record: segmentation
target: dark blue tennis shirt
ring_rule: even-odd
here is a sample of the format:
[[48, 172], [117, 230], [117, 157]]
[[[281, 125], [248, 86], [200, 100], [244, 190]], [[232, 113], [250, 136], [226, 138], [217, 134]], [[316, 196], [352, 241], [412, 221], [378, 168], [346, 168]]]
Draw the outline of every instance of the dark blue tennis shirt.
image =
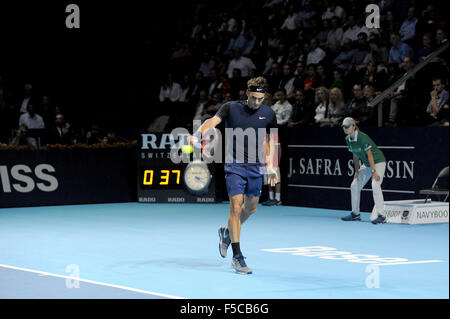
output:
[[260, 165], [265, 163], [262, 157], [262, 150], [264, 139], [270, 132], [270, 128], [276, 128], [276, 116], [274, 111], [269, 107], [263, 104], [256, 110], [250, 109], [247, 105], [247, 101], [234, 101], [223, 104], [215, 115], [225, 122], [225, 150], [226, 154], [225, 163], [236, 163], [255, 164]]

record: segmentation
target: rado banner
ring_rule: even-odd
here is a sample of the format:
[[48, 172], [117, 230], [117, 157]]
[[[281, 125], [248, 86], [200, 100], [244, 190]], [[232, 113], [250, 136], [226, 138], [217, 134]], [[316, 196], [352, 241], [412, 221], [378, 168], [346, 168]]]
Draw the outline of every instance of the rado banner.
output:
[[[287, 192], [284, 203], [288, 205], [351, 210], [350, 186], [354, 175], [354, 169], [352, 153], [348, 150], [342, 128], [317, 128], [311, 129], [293, 128], [288, 131], [287, 145], [283, 145], [285, 157], [283, 161], [284, 174], [287, 175]], [[384, 154], [387, 162], [382, 188], [385, 201], [414, 199], [425, 198], [418, 193], [420, 189], [430, 188], [442, 168], [449, 165], [449, 132], [447, 127], [417, 127], [413, 128], [405, 127], [386, 128], [361, 128], [362, 131], [368, 134]], [[374, 205], [370, 180], [361, 192], [361, 211], [371, 212]]]
[[136, 148], [125, 148], [115, 149], [110, 149], [78, 150], [42, 150], [38, 151], [18, 150], [8, 150], [0, 151], [0, 207], [13, 207], [51, 205], [82, 204], [136, 201], [135, 173], [136, 169], [135, 158]]

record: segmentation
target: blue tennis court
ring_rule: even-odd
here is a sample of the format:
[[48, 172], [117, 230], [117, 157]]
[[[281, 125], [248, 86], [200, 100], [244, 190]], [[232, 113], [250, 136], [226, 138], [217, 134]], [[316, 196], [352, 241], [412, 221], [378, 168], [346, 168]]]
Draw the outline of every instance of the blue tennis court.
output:
[[362, 214], [363, 222], [343, 222], [339, 218], [349, 212], [295, 207], [271, 207], [259, 206], [259, 210], [242, 226], [241, 247], [247, 263], [254, 270], [252, 275], [236, 275], [230, 265], [230, 257], [224, 259], [219, 256], [217, 228], [226, 224], [229, 209], [227, 204], [153, 204], [124, 203], [107, 204], [0, 209], [0, 298], [207, 298], [283, 299], [372, 298], [449, 298], [449, 224], [414, 225], [394, 224], [374, 225], [369, 222], [369, 214]]

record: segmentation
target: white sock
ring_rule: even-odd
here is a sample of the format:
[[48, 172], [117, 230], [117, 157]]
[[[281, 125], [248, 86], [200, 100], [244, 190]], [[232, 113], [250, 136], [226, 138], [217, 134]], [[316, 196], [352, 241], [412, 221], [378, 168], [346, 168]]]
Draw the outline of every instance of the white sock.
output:
[[280, 201], [281, 199], [281, 194], [279, 193], [275, 193], [275, 197], [277, 201]]
[[269, 199], [272, 200], [274, 199], [274, 192], [273, 191], [269, 191]]

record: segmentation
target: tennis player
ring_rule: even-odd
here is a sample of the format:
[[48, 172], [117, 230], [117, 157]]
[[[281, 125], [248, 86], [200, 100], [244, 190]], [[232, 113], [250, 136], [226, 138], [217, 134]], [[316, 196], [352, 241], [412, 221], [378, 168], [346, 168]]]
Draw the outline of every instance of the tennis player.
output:
[[[370, 178], [372, 178], [372, 189], [374, 202], [375, 204], [370, 218], [373, 224], [385, 223], [387, 218], [383, 215], [384, 205], [384, 201], [381, 187], [386, 167], [386, 160], [383, 153], [368, 135], [359, 130], [353, 118], [348, 117], [343, 120], [342, 126], [346, 136], [346, 141], [349, 151], [353, 153], [353, 159], [355, 171], [353, 182], [351, 184], [351, 197], [352, 211], [350, 215], [340, 218], [345, 221], [360, 221], [360, 199], [361, 191]], [[359, 167], [360, 159], [364, 165]]]
[[[220, 255], [225, 259], [230, 243], [232, 247], [233, 256], [231, 265], [238, 274], [251, 274], [252, 270], [247, 266], [240, 248], [240, 240], [241, 226], [251, 215], [257, 211], [257, 207], [261, 193], [263, 176], [267, 172], [269, 176], [269, 184], [274, 187], [278, 180], [278, 176], [273, 167], [273, 157], [275, 146], [273, 137], [270, 133], [270, 128], [276, 128], [276, 117], [274, 111], [263, 103], [264, 98], [267, 91], [267, 80], [261, 76], [248, 80], [246, 89], [247, 100], [228, 102], [222, 105], [214, 117], [205, 121], [195, 133], [187, 140], [191, 143], [199, 142], [201, 135], [206, 133], [210, 129], [225, 121], [226, 154], [225, 173], [227, 190], [230, 200], [230, 213], [228, 219], [228, 227], [219, 227], [219, 247]], [[267, 135], [270, 135], [269, 142], [269, 153], [266, 159], [262, 159], [257, 155], [262, 153], [263, 142]], [[254, 131], [254, 135], [240, 138], [236, 132], [248, 132], [249, 129]]]

